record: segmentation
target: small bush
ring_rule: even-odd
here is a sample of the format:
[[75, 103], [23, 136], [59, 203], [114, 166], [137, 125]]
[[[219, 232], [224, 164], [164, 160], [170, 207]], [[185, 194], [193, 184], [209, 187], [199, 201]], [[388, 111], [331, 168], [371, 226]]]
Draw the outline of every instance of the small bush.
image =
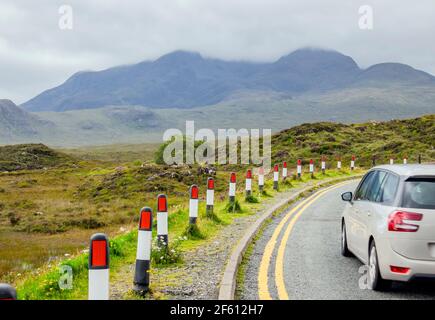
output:
[[245, 201], [249, 203], [259, 203], [259, 202], [258, 198], [254, 196], [251, 194], [252, 195], [246, 196]]
[[191, 240], [205, 239], [206, 237], [201, 231], [197, 225], [195, 224], [189, 224], [185, 231], [184, 230], [183, 236], [184, 236]]
[[134, 166], [141, 166], [142, 165], [142, 161], [140, 160], [135, 160], [133, 163]]
[[173, 242], [169, 242], [168, 246], [159, 245], [159, 241], [157, 237], [153, 244], [151, 255], [151, 259], [153, 264], [157, 266], [166, 266], [168, 265], [182, 262], [182, 256], [181, 252], [179, 248], [181, 241], [187, 240], [187, 237], [180, 238], [176, 238]]
[[290, 180], [291, 179], [285, 179], [282, 183], [283, 185], [289, 187], [293, 187], [293, 185]]
[[9, 220], [11, 225], [14, 226], [18, 225], [21, 219], [20, 217], [13, 212], [9, 212], [8, 215]]
[[217, 223], [221, 223], [222, 221], [218, 216], [216, 213], [213, 212], [211, 213], [206, 214], [206, 218]]
[[261, 193], [262, 196], [268, 197], [272, 197], [272, 195], [265, 190], [264, 189]]
[[228, 202], [226, 206], [225, 207], [225, 211], [229, 213], [240, 213], [242, 212], [242, 208], [238, 200], [233, 201], [235, 202]]

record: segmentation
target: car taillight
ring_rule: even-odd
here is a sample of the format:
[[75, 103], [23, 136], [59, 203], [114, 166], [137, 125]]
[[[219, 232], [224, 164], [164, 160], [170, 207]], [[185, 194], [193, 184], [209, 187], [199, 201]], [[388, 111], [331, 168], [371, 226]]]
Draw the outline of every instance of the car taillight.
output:
[[410, 268], [394, 266], [390, 266], [390, 268], [391, 272], [405, 274], [409, 272]]
[[415, 232], [419, 229], [418, 225], [407, 223], [407, 221], [421, 221], [423, 217], [423, 214], [417, 213], [408, 212], [400, 211], [395, 211], [389, 215], [388, 220], [388, 230], [398, 232]]

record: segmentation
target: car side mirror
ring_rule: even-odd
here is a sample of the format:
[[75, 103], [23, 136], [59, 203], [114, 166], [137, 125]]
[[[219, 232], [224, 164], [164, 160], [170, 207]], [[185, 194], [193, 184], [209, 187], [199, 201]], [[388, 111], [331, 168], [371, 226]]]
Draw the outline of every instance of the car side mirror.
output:
[[341, 195], [343, 201], [352, 202], [353, 195], [352, 192], [346, 192]]

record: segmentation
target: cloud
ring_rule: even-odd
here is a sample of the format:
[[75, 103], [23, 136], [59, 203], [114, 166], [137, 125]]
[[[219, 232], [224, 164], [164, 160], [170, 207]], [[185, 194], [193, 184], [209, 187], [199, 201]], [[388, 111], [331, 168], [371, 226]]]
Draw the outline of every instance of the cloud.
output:
[[[125, 2], [110, 0], [76, 0], [69, 3], [64, 0], [21, 1], [3, 0], [0, 5], [0, 98], [11, 98], [20, 104], [46, 89], [60, 84], [72, 74], [80, 70], [98, 70], [121, 64], [127, 64], [153, 59], [168, 52], [179, 49], [198, 51], [205, 56], [227, 59], [258, 61], [271, 61], [300, 47], [313, 46], [334, 49], [351, 56], [363, 67], [384, 61], [402, 62], [435, 74], [433, 30], [435, 30], [435, 4], [434, 0], [405, 1], [388, 0], [367, 2], [362, 0], [236, 0], [132, 0]], [[374, 30], [360, 30], [358, 26], [358, 7], [371, 4], [374, 12]], [[60, 30], [58, 26], [60, 5], [69, 4], [73, 9], [73, 30]]]

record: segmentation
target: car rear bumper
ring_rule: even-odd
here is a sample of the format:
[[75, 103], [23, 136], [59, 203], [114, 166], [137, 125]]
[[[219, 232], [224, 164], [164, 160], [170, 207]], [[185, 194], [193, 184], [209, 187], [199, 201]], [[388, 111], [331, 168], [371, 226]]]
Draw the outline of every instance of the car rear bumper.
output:
[[[377, 244], [380, 273], [384, 279], [398, 281], [409, 281], [415, 278], [435, 278], [435, 261], [419, 260], [410, 259], [403, 256], [393, 250], [388, 239], [385, 239]], [[390, 266], [402, 267], [411, 269], [406, 274], [391, 272]]]

